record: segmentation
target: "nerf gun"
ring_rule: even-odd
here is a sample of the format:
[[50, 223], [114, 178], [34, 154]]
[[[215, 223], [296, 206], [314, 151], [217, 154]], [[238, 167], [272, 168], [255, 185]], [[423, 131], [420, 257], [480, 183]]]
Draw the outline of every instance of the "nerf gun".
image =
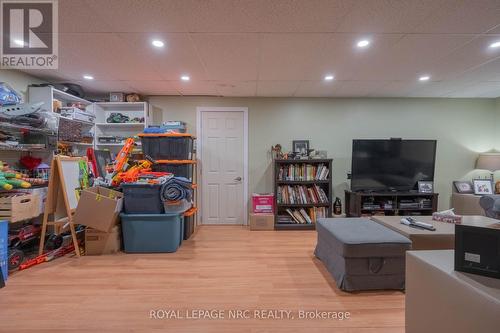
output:
[[128, 161], [131, 153], [134, 147], [135, 143], [133, 138], [128, 138], [119, 153], [117, 154], [112, 171], [111, 178], [111, 185], [116, 186], [120, 184], [122, 180], [121, 177], [128, 167]]
[[151, 167], [153, 163], [147, 160], [145, 160], [140, 162], [140, 163], [136, 165], [131, 167], [131, 168], [124, 172], [119, 174], [119, 176], [123, 182], [134, 182], [138, 180], [140, 174], [144, 171], [151, 171]]

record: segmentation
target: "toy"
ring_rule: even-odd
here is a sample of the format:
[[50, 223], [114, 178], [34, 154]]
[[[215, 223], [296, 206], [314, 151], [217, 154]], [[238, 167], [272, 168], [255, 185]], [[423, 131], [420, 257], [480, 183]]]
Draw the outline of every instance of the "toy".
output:
[[109, 117], [106, 120], [107, 123], [126, 123], [130, 122], [130, 117], [121, 113], [111, 113]]
[[132, 94], [127, 94], [126, 97], [126, 101], [129, 102], [139, 102], [141, 100], [139, 95], [135, 93], [130, 93]]
[[10, 190], [15, 187], [22, 188], [27, 188], [32, 187], [30, 183], [20, 179], [26, 176], [26, 175], [20, 173], [14, 172], [16, 171], [10, 169], [7, 164], [4, 164], [4, 162], [0, 161], [0, 188], [6, 190]]
[[14, 90], [11, 86], [4, 82], [0, 82], [0, 106], [3, 105], [15, 105], [21, 103], [22, 99], [21, 95]]
[[[29, 260], [23, 263], [26, 256], [24, 249], [30, 246], [34, 246], [39, 240], [41, 236], [41, 225], [27, 224], [17, 229], [9, 230], [9, 256], [8, 263], [9, 271], [25, 269], [45, 261], [49, 261], [62, 255], [72, 252], [75, 248], [71, 242], [71, 235], [69, 232], [65, 232], [59, 235], [53, 234], [47, 235], [44, 248], [47, 252], [39, 256]], [[77, 226], [76, 231], [78, 236], [83, 239], [84, 226]], [[40, 258], [46, 258], [43, 260]]]
[[9, 230], [9, 235], [8, 239], [9, 245], [9, 256], [8, 263], [9, 271], [17, 269], [23, 261], [25, 256], [24, 251], [21, 249], [29, 245], [34, 245], [39, 238], [41, 233], [41, 229], [39, 225], [29, 224], [30, 225], [25, 225], [18, 229], [13, 229]]
[[151, 171], [151, 167], [153, 163], [147, 160], [143, 160], [145, 161], [140, 162], [136, 165], [133, 166], [126, 171], [121, 173], [119, 177], [120, 177], [123, 182], [133, 182], [137, 181], [142, 170], [143, 171]]

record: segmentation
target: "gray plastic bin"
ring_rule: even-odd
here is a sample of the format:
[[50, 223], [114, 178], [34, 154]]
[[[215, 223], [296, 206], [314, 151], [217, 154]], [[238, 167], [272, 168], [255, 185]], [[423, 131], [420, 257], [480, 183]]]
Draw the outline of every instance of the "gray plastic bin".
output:
[[121, 217], [124, 253], [148, 253], [171, 252], [175, 252], [181, 244], [183, 239], [184, 223], [182, 215], [178, 214], [129, 214], [121, 213]]

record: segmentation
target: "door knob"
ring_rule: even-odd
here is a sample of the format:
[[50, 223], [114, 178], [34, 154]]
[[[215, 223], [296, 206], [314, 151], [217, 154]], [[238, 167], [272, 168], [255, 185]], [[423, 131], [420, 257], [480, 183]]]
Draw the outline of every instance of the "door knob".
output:
[[237, 177], [233, 180], [235, 181], [239, 181], [238, 182], [242, 181], [242, 177]]

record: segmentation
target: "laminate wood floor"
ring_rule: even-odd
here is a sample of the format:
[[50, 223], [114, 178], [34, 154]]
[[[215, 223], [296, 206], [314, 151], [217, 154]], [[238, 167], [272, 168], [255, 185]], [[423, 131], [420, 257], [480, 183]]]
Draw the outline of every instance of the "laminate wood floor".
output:
[[[335, 332], [342, 333], [365, 332], [404, 332], [404, 293], [395, 291], [351, 293], [340, 292], [321, 262], [314, 257], [316, 231], [252, 231], [240, 226], [202, 226], [190, 240], [184, 242], [178, 252], [170, 254], [124, 254], [81, 257], [66, 257], [19, 272], [9, 278], [7, 287], [0, 290], [0, 332], [219, 332], [249, 332], [253, 333], [274, 332]], [[335, 312], [350, 312], [350, 319], [299, 319], [301, 310]], [[208, 310], [218, 310], [210, 313], [210, 318], [195, 319], [185, 317], [199, 315]], [[241, 310], [239, 319], [229, 319], [230, 310]], [[286, 312], [267, 312], [267, 310], [287, 310], [294, 319], [286, 319]], [[178, 318], [173, 318], [170, 310], [174, 310]], [[214, 318], [219, 313], [224, 319]]]

